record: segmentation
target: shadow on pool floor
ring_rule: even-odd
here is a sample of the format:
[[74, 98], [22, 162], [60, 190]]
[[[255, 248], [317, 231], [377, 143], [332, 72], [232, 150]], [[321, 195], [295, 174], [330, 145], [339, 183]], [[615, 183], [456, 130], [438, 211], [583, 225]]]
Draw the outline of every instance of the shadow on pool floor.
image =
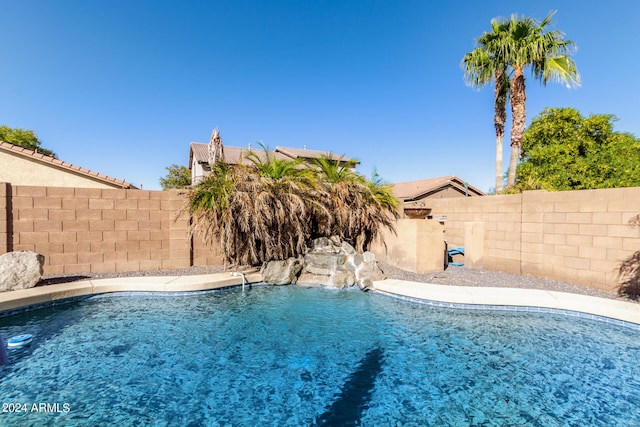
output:
[[351, 426], [360, 425], [360, 419], [364, 410], [368, 408], [369, 403], [376, 379], [381, 370], [384, 358], [383, 350], [379, 347], [369, 350], [356, 369], [349, 377], [343, 386], [340, 393], [332, 405], [328, 407], [325, 412], [316, 419], [316, 426]]

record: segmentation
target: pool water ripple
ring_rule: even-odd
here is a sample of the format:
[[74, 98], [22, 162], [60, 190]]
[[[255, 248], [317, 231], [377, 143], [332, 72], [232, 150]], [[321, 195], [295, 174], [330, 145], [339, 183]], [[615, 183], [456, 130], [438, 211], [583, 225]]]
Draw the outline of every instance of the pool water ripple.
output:
[[495, 426], [640, 425], [640, 332], [592, 320], [552, 314], [455, 310], [432, 307], [359, 291], [264, 286], [242, 292], [234, 290], [203, 294], [175, 296], [129, 295], [95, 298], [0, 318], [0, 333], [4, 338], [24, 333], [35, 335], [29, 348], [9, 351], [9, 364], [0, 368], [0, 394], [5, 402], [66, 402], [71, 410], [66, 413], [0, 413], [0, 425], [138, 425], [273, 426], [326, 425], [339, 418], [345, 424], [378, 426], [471, 425]]

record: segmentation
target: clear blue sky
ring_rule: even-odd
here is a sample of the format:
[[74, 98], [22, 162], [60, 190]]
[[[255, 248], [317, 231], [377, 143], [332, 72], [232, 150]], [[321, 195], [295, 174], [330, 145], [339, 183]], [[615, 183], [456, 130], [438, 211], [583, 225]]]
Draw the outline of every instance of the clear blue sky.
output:
[[[47, 148], [54, 150], [60, 159], [151, 189], [159, 189], [159, 179], [171, 163], [187, 165], [190, 141], [208, 142], [212, 128], [219, 127], [225, 145], [245, 146], [260, 141], [272, 148], [278, 145], [328, 150], [361, 160], [359, 171], [368, 176], [375, 170], [390, 183], [448, 175], [458, 176], [485, 191], [493, 186], [495, 162], [492, 87], [477, 91], [465, 86], [460, 63], [465, 53], [474, 48], [474, 40], [489, 28], [491, 18], [517, 13], [539, 18], [557, 9], [553, 28], [560, 29], [579, 46], [575, 59], [582, 77], [582, 88], [570, 90], [555, 82], [543, 87], [529, 77], [527, 95], [528, 122], [545, 107], [573, 107], [584, 113], [613, 113], [619, 118], [616, 129], [640, 135], [639, 34], [637, 27], [640, 2], [579, 0], [441, 1], [247, 1], [83, 0], [33, 1], [1, 0], [0, 71], [0, 124], [34, 130]], [[504, 166], [508, 166], [508, 135], [505, 141]]]

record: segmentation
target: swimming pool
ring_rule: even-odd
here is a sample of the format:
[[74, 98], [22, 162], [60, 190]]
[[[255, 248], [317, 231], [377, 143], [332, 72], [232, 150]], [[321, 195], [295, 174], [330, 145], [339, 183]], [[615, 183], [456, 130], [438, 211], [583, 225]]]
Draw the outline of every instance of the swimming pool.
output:
[[174, 296], [150, 295], [106, 295], [0, 319], [0, 334], [6, 338], [23, 333], [35, 335], [30, 347], [9, 351], [10, 363], [0, 369], [0, 393], [3, 405], [26, 404], [26, 411], [0, 413], [0, 425], [228, 425], [416, 425], [640, 425], [640, 332], [595, 321], [559, 315], [441, 309], [360, 291], [314, 288], [258, 286], [244, 292], [233, 290]]

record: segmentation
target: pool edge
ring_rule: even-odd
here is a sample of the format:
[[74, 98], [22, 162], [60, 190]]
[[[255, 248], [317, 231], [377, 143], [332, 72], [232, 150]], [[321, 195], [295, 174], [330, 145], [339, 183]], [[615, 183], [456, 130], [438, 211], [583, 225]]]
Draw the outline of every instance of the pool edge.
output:
[[526, 307], [577, 312], [626, 322], [640, 325], [640, 307], [637, 303], [613, 300], [578, 294], [532, 289], [492, 287], [473, 287], [440, 285], [391, 279], [374, 282], [374, 290], [415, 299], [431, 301], [463, 307], [467, 305], [494, 307], [511, 307], [515, 308]]
[[84, 296], [117, 292], [184, 292], [210, 290], [242, 285], [244, 280], [248, 283], [256, 283], [262, 280], [261, 274], [257, 272], [251, 272], [244, 275], [232, 273], [223, 273], [183, 276], [162, 276], [128, 277], [101, 279], [91, 279], [74, 282], [4, 292], [0, 293], [0, 313], [11, 311], [25, 307], [52, 303], [56, 301], [76, 298]]
[[[619, 301], [577, 294], [531, 289], [488, 287], [475, 287], [440, 285], [391, 279], [374, 282], [373, 290], [417, 299], [461, 306], [468, 305], [495, 307], [525, 307], [553, 309], [571, 311], [609, 318], [640, 325], [640, 305], [632, 302]], [[251, 272], [244, 276], [232, 273], [224, 273], [184, 276], [157, 276], [92, 279], [74, 282], [0, 293], [0, 313], [27, 307], [51, 303], [57, 301], [99, 294], [118, 292], [184, 292], [210, 290], [242, 285], [244, 279], [248, 283], [257, 283], [263, 280], [259, 272]]]

